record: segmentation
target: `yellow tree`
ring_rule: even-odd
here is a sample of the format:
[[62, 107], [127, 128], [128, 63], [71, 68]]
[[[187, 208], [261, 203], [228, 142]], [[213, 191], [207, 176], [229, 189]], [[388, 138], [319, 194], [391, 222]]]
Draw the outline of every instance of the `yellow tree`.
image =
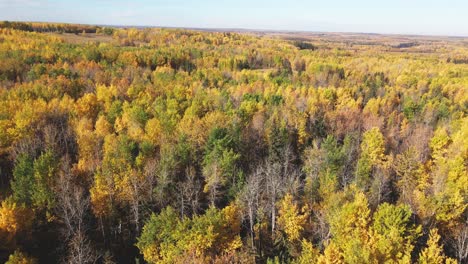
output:
[[462, 217], [467, 207], [466, 198], [468, 194], [468, 173], [466, 165], [468, 158], [468, 117], [458, 121], [460, 124], [452, 129], [453, 133], [450, 136], [445, 128], [440, 128], [436, 130], [433, 137], [430, 142], [432, 160], [428, 162], [429, 174], [426, 180], [426, 185], [432, 196], [428, 197], [421, 196], [421, 201], [428, 200], [435, 211], [435, 218], [445, 226], [450, 228], [463, 221]]
[[415, 148], [410, 148], [401, 154], [398, 154], [394, 162], [394, 169], [398, 177], [397, 180], [397, 185], [399, 189], [399, 200], [404, 203], [409, 204], [413, 208], [415, 207], [414, 196], [414, 191], [418, 188], [418, 183], [423, 172], [422, 167], [418, 159], [420, 155]]
[[331, 208], [329, 214], [329, 220], [331, 237], [331, 244], [327, 247], [334, 246], [332, 253], [338, 250], [346, 263], [370, 263], [375, 261], [375, 242], [368, 230], [370, 222], [370, 210], [368, 207], [368, 202], [364, 193], [357, 191], [354, 196], [353, 200], [344, 204], [338, 208]]
[[[335, 244], [336, 243], [330, 242], [326, 247], [323, 254], [318, 257], [317, 259], [317, 263], [320, 264], [342, 264], [346, 263], [343, 257], [343, 253], [339, 250]], [[354, 263], [358, 263], [360, 262], [356, 262]]]
[[37, 263], [36, 259], [32, 258], [28, 256], [22, 252], [18, 250], [17, 249], [14, 253], [9, 256], [9, 258], [5, 264], [35, 264]]
[[292, 262], [296, 264], [301, 264], [316, 263], [319, 256], [319, 251], [315, 248], [314, 248], [313, 244], [305, 239], [304, 238], [301, 242], [301, 253], [297, 259]]
[[34, 216], [31, 210], [27, 209], [24, 205], [18, 205], [11, 196], [9, 197], [3, 201], [2, 201], [0, 209], [0, 235], [1, 241], [5, 243], [5, 245], [13, 246], [15, 245], [17, 236], [20, 234], [24, 237], [26, 233], [31, 227]]
[[279, 203], [279, 215], [277, 220], [279, 229], [285, 232], [286, 235], [289, 242], [294, 242], [300, 239], [301, 233], [304, 229], [308, 215], [305, 208], [302, 209], [302, 215], [299, 211], [298, 205], [293, 201], [292, 195], [288, 193], [283, 198]]
[[427, 247], [420, 253], [418, 262], [421, 264], [433, 264], [452, 263], [456, 263], [456, 261], [450, 258], [448, 258], [444, 255], [442, 246], [439, 245], [440, 236], [438, 233], [437, 229], [434, 229], [430, 230], [429, 238], [427, 242]]
[[102, 144], [102, 140], [93, 132], [93, 121], [89, 118], [81, 118], [77, 123], [75, 128], [78, 147], [79, 158], [78, 163], [78, 169], [84, 172], [94, 172], [98, 168], [99, 164], [99, 150]]
[[90, 194], [92, 209], [95, 215], [100, 218], [107, 216], [109, 216], [112, 210], [113, 199], [114, 191], [110, 188], [111, 184], [109, 183], [107, 178], [102, 175], [102, 173], [98, 172], [94, 175], [94, 184], [90, 190]]

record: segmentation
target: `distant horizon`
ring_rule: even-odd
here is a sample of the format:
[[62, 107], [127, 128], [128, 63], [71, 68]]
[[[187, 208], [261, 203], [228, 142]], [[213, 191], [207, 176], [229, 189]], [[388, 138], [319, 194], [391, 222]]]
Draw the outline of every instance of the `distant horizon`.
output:
[[38, 23], [45, 23], [70, 24], [94, 26], [106, 27], [127, 28], [152, 28], [175, 29], [197, 30], [208, 31], [234, 31], [257, 32], [284, 33], [306, 33], [329, 34], [357, 34], [368, 35], [409, 36], [432, 37], [439, 37], [462, 38], [468, 38], [468, 34], [464, 35], [454, 35], [432, 34], [404, 33], [391, 33], [348, 31], [332, 31], [310, 30], [286, 29], [262, 28], [252, 28], [218, 27], [207, 27], [185, 26], [171, 26], [127, 24], [117, 24], [101, 23], [97, 24], [93, 23], [80, 23], [61, 21], [47, 21], [25, 20], [0, 20], [0, 21], [11, 22]]
[[62, 23], [119, 26], [128, 26], [215, 29], [241, 29], [265, 31], [360, 33], [379, 34], [433, 36], [468, 36], [468, 2], [463, 0], [414, 0], [410, 1], [402, 0], [385, 1], [359, 0], [350, 1], [342, 0], [317, 1], [293, 0], [286, 1], [274, 0], [225, 0], [221, 1], [211, 0], [190, 1], [182, 0], [136, 0], [132, 1], [118, 0], [82, 0], [78, 2], [70, 0], [0, 0], [0, 20], [19, 21], [38, 21]]

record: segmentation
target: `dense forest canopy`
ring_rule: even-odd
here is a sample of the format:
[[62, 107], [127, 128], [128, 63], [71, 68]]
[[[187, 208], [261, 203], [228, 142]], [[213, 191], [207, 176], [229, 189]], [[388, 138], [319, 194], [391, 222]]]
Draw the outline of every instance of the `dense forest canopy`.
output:
[[369, 35], [242, 32], [215, 32], [151, 28], [137, 29], [58, 24], [2, 22], [0, 30], [0, 262], [15, 263], [388, 263], [466, 263], [468, 259], [468, 115], [468, 39]]

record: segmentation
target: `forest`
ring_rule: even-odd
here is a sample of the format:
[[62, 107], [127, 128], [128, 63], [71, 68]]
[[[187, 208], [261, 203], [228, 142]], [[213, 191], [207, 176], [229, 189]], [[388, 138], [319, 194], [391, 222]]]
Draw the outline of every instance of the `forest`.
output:
[[128, 28], [44, 23], [0, 22], [0, 263], [266, 263], [270, 264], [341, 263], [411, 263], [432, 264], [468, 263], [468, 38], [388, 35], [212, 31], [162, 28]]

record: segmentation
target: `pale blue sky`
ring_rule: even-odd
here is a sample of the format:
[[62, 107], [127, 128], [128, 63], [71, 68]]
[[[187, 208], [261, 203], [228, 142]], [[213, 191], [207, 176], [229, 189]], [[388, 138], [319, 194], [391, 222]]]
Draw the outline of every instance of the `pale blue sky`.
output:
[[314, 31], [391, 33], [414, 34], [457, 35], [468, 36], [468, 0], [353, 0], [289, 0], [285, 1], [273, 0], [138, 0], [131, 1], [115, 0], [82, 0], [78, 1], [56, 0], [0, 0], [0, 20], [42, 21], [96, 24], [162, 26], [182, 27], [233, 28]]

